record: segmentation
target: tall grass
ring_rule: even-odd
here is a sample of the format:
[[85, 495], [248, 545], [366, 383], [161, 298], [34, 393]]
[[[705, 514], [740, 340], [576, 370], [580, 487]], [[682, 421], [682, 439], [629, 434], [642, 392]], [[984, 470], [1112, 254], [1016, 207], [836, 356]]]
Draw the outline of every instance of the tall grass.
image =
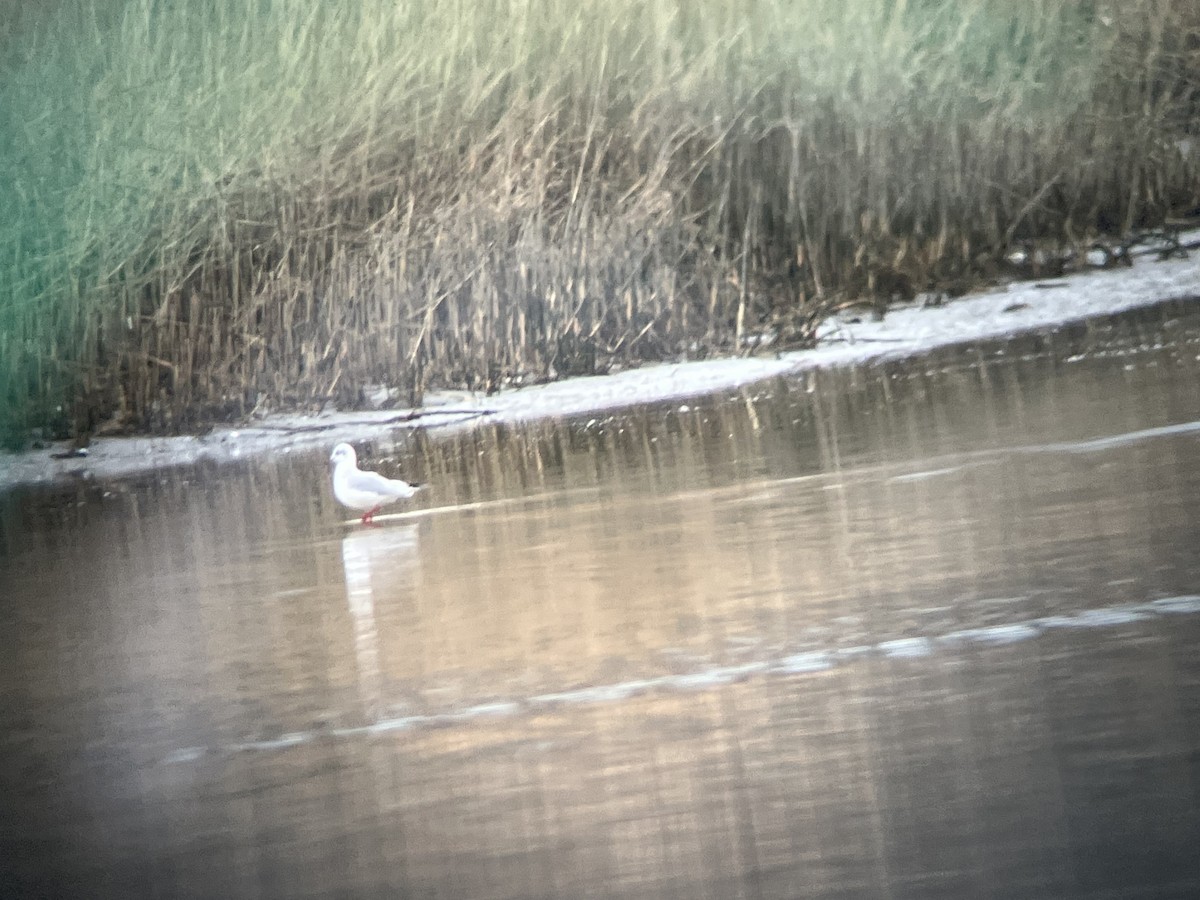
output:
[[355, 401], [364, 382], [399, 384], [413, 400], [430, 384], [489, 386], [511, 376], [556, 377], [621, 361], [729, 350], [752, 328], [798, 328], [831, 299], [867, 293], [886, 272], [918, 283], [974, 276], [1025, 236], [1071, 240], [1154, 222], [1197, 199], [1197, 164], [1176, 143], [1196, 130], [1200, 103], [1200, 9], [1190, 2], [1042, 0], [511, 0], [304, 2], [297, 0], [100, 0], [29, 8], [0, 24], [0, 430], [12, 437], [33, 428], [90, 430], [110, 415], [135, 427], [170, 430], [267, 406]]

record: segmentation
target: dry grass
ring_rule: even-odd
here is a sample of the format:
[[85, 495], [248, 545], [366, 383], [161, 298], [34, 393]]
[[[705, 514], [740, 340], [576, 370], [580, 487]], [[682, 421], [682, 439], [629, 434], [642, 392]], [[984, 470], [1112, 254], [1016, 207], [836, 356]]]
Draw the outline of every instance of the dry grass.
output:
[[732, 350], [747, 333], [768, 326], [798, 332], [824, 306], [847, 297], [985, 276], [1013, 242], [1032, 237], [1072, 242], [1161, 220], [1170, 210], [1197, 202], [1197, 161], [1178, 150], [1200, 113], [1200, 12], [1193, 3], [964, 0], [706, 0], [491, 0], [451, 3], [114, 0], [84, 14], [73, 4], [49, 4], [0, 26], [0, 427], [10, 443], [33, 428], [92, 431], [108, 418], [130, 427], [171, 430], [268, 406], [355, 401], [364, 382], [400, 385], [413, 400], [430, 384], [490, 386], [508, 377], [552, 378], [621, 361]]

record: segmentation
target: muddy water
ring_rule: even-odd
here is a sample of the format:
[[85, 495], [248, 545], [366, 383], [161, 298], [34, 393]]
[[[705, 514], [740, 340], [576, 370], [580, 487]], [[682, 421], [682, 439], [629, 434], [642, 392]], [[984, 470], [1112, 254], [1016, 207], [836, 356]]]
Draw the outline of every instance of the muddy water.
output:
[[1197, 896], [1200, 881], [1200, 322], [1184, 318], [1148, 329], [1126, 324], [847, 374], [826, 373], [618, 416], [448, 434], [400, 434], [363, 452], [376, 467], [432, 483], [415, 507], [371, 530], [345, 524], [325, 485], [324, 450], [225, 469], [197, 468], [134, 483], [80, 484], [0, 497], [0, 895], [72, 897], [1038, 897]]

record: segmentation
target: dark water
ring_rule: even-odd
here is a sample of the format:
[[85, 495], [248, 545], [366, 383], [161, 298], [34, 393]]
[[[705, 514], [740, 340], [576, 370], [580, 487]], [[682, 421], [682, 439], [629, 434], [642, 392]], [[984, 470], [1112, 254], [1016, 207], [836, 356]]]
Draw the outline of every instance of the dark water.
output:
[[824, 374], [628, 415], [445, 435], [400, 433], [373, 465], [433, 483], [412, 514], [372, 530], [344, 525], [325, 484], [327, 448], [232, 469], [194, 469], [136, 483], [97, 484], [0, 496], [0, 897], [847, 897], [1200, 897], [1200, 321], [1185, 319], [1148, 328], [1120, 325], [1007, 348], [946, 353], [930, 364]]

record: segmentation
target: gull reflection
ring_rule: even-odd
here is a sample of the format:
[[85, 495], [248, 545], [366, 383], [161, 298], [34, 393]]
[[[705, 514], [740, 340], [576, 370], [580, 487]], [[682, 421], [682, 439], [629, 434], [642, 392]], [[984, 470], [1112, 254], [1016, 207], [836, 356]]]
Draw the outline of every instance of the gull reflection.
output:
[[384, 600], [405, 594], [414, 586], [418, 560], [418, 525], [409, 525], [351, 532], [343, 538], [342, 550], [347, 601], [355, 628], [355, 650], [359, 679], [359, 690], [366, 714], [373, 721], [379, 716], [382, 701], [382, 683], [376, 615], [376, 595]]

